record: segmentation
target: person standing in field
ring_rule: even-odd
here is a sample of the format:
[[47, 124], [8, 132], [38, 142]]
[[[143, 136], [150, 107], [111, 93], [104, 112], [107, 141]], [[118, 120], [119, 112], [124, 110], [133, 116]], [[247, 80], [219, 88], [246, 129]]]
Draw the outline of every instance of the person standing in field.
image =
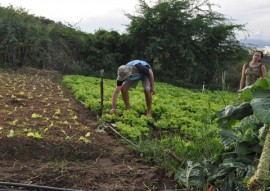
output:
[[239, 90], [240, 90], [247, 86], [251, 85], [255, 83], [257, 79], [262, 78], [264, 78], [266, 75], [266, 69], [265, 65], [261, 64], [261, 60], [263, 57], [263, 52], [261, 51], [255, 51], [250, 62], [242, 66], [242, 76], [240, 82]]
[[116, 113], [117, 101], [119, 92], [121, 91], [123, 100], [128, 111], [131, 107], [129, 101], [129, 97], [128, 92], [129, 88], [136, 88], [137, 84], [141, 80], [144, 91], [147, 109], [147, 116], [150, 117], [152, 116], [152, 97], [155, 93], [154, 80], [154, 74], [151, 67], [146, 61], [140, 60], [132, 60], [125, 65], [121, 65], [118, 69], [117, 84], [114, 91], [112, 98], [112, 109], [110, 110], [110, 114], [112, 114]]

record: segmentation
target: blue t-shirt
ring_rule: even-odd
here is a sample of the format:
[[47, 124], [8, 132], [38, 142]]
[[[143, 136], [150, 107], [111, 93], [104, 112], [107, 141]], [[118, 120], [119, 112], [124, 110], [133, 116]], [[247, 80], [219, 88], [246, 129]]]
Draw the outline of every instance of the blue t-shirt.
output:
[[127, 80], [136, 80], [140, 79], [143, 75], [144, 73], [145, 75], [145, 70], [144, 70], [140, 67], [136, 67], [137, 64], [140, 64], [145, 67], [148, 68], [147, 71], [148, 73], [148, 69], [151, 69], [151, 66], [146, 62], [142, 60], [134, 60], [129, 62], [125, 65], [130, 66], [134, 66], [138, 69], [139, 73], [133, 73], [133, 74], [129, 76]]
[[142, 60], [133, 60], [129, 62], [125, 65], [131, 66], [135, 66], [135, 65], [140, 63], [141, 64], [144, 66], [149, 67], [147, 68], [151, 68], [151, 66], [146, 62]]
[[[129, 66], [136, 67], [136, 68], [138, 71], [138, 73], [134, 73], [130, 75], [127, 79], [127, 80], [132, 81], [141, 79], [143, 75], [148, 76], [149, 74], [149, 69], [151, 69], [151, 67], [146, 61], [140, 60], [133, 60], [129, 62], [125, 65]], [[121, 86], [123, 82], [124, 81], [117, 81], [117, 86]]]

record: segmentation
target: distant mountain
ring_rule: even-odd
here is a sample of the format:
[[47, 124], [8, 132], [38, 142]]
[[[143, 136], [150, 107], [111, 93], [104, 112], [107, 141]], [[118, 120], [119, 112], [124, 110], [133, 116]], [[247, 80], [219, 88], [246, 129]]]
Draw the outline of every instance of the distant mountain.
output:
[[265, 40], [263, 39], [247, 39], [242, 41], [244, 42], [244, 43], [254, 47], [261, 48], [270, 47], [270, 41], [266, 39]]

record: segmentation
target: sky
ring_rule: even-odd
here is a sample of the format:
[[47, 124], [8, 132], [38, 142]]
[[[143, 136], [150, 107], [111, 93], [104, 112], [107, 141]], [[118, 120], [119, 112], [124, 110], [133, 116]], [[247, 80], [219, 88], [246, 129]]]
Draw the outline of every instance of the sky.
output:
[[[69, 23], [83, 31], [89, 33], [94, 33], [97, 29], [114, 30], [120, 33], [124, 32], [130, 21], [125, 15], [125, 13], [129, 13], [134, 14], [136, 10], [136, 5], [138, 5], [138, 0], [0, 0], [0, 6], [5, 7], [11, 5], [15, 7], [22, 7], [26, 9], [28, 13], [33, 14], [36, 16], [43, 16], [56, 22]], [[220, 6], [213, 6], [213, 10], [223, 14], [234, 23], [239, 24], [245, 24], [247, 32], [237, 34], [237, 38], [242, 41], [248, 43], [252, 43], [259, 48], [265, 48], [270, 51], [270, 0], [209, 0], [209, 1]], [[151, 2], [151, 0], [146, 0], [146, 2]]]
[[209, 0], [213, 3], [218, 4], [213, 10], [223, 14], [234, 23], [241, 24], [245, 24], [247, 33], [243, 34], [238, 34], [238, 38], [243, 40], [244, 42], [256, 44], [260, 48], [265, 48], [269, 53], [270, 49], [270, 1], [268, 0], [213, 0]]

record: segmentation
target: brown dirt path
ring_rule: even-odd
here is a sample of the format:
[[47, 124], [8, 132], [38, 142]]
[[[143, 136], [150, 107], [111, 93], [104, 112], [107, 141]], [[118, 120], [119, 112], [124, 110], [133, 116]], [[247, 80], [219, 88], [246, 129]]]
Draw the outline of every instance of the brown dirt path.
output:
[[[121, 142], [119, 138], [104, 131], [97, 131], [98, 127], [97, 117], [76, 100], [68, 89], [59, 84], [60, 76], [56, 72], [29, 68], [24, 68], [15, 70], [0, 70], [0, 142], [0, 181], [28, 184], [32, 184], [89, 191], [102, 190], [102, 191], [169, 190], [174, 189], [174, 183], [167, 177], [165, 172], [156, 165], [144, 163], [142, 159], [129, 151]], [[0, 185], [0, 189], [4, 189], [11, 188]]]

